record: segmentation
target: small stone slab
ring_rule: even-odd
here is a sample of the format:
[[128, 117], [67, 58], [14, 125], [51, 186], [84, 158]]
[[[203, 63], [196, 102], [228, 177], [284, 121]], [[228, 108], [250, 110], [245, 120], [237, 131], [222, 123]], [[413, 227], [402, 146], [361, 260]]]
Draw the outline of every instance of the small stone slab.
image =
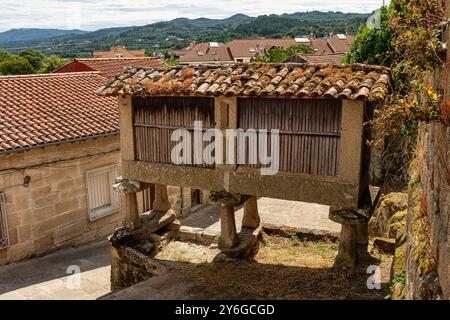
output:
[[219, 206], [231, 206], [235, 207], [243, 204], [246, 200], [244, 196], [236, 194], [232, 194], [224, 191], [218, 191], [220, 192], [211, 191], [208, 199], [209, 203]]
[[356, 225], [369, 222], [369, 216], [370, 208], [366, 209], [359, 209], [337, 208], [330, 208], [329, 219], [337, 223], [341, 224], [352, 225]]
[[151, 239], [152, 234], [168, 225], [176, 221], [176, 213], [172, 210], [168, 210], [167, 212], [157, 211], [153, 211], [148, 214], [141, 227], [135, 230], [128, 228], [120, 228], [115, 231], [113, 235], [109, 239], [113, 247], [129, 246], [143, 240], [147, 240]]
[[121, 178], [123, 177], [118, 177], [113, 185], [113, 189], [119, 192], [124, 193], [135, 193], [139, 192], [143, 190], [143, 185], [139, 182], [126, 179]]
[[376, 249], [382, 252], [389, 254], [393, 254], [395, 253], [396, 245], [395, 239], [385, 238], [377, 237], [379, 238], [375, 238], [373, 244]]

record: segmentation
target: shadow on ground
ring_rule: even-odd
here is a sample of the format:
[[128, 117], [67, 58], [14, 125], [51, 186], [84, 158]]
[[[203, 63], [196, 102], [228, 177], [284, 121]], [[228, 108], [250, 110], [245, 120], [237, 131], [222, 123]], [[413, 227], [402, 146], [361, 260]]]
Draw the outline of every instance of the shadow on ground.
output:
[[104, 267], [109, 266], [111, 262], [109, 244], [106, 240], [101, 242], [89, 245], [79, 248], [69, 248], [41, 257], [0, 267], [0, 295], [8, 292], [57, 279], [68, 277], [72, 273], [68, 273], [68, 266], [78, 266], [81, 272], [85, 272]]
[[[255, 261], [241, 260], [224, 261], [209, 263], [196, 263], [161, 260], [170, 267], [165, 273], [129, 288], [104, 296], [103, 299], [136, 299], [140, 300], [155, 299], [235, 299], [239, 300], [266, 299], [279, 299], [302, 300], [331, 299], [335, 300], [352, 299], [361, 299], [365, 300], [382, 299], [389, 293], [389, 286], [390, 258], [373, 256], [366, 257], [360, 264], [356, 271], [332, 268], [332, 262], [336, 253], [335, 245], [322, 243], [293, 246], [274, 244], [271, 239], [268, 245], [264, 246], [258, 254]], [[381, 290], [371, 290], [367, 288], [367, 282], [369, 275], [366, 268], [371, 265], [376, 265], [380, 267], [382, 277]]]

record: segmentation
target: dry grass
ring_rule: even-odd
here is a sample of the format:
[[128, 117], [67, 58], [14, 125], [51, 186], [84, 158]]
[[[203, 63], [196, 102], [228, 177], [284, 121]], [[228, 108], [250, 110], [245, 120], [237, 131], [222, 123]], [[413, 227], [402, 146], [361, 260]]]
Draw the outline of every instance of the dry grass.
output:
[[[175, 247], [170, 248], [170, 254], [163, 257], [169, 260], [176, 260], [185, 262], [176, 266], [184, 275], [197, 284], [190, 292], [193, 296], [201, 296], [213, 299], [382, 299], [387, 295], [389, 290], [388, 281], [390, 269], [390, 258], [386, 256], [372, 256], [353, 273], [348, 271], [332, 268], [337, 251], [337, 245], [333, 243], [305, 241], [294, 238], [287, 238], [271, 236], [265, 236], [265, 241], [254, 261], [235, 261], [210, 263], [204, 252], [209, 250], [205, 247], [188, 244], [181, 244], [182, 250], [177, 251]], [[380, 266], [382, 274], [382, 290], [369, 290], [366, 286], [367, 277], [367, 265], [376, 264]]]

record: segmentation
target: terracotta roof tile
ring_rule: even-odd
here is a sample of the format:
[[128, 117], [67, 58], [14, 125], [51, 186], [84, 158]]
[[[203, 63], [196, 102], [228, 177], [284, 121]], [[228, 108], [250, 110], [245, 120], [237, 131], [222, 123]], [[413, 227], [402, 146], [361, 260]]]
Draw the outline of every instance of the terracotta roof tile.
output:
[[371, 101], [377, 101], [384, 100], [390, 89], [390, 69], [383, 67], [358, 64], [348, 65], [322, 64], [276, 64], [238, 63], [233, 65], [205, 66], [194, 66], [171, 68], [163, 70], [136, 68], [130, 68], [123, 74], [115, 77], [96, 92], [105, 96], [130, 95], [139, 95], [143, 96], [160, 95], [233, 96], [282, 96], [315, 97], [347, 99], [367, 99]]
[[54, 71], [54, 73], [80, 72], [87, 71], [96, 71], [108, 78], [110, 78], [119, 73], [123, 72], [125, 68], [132, 66], [144, 68], [166, 68], [169, 66], [162, 60], [155, 57], [147, 57], [143, 58], [96, 58], [76, 59], [70, 63]]
[[84, 72], [82, 73], [74, 73], [0, 77], [0, 152], [8, 152], [53, 143], [60, 143], [73, 140], [117, 133], [119, 129], [117, 103], [116, 98], [100, 97], [94, 91], [108, 80], [96, 72]]
[[329, 63], [340, 64], [345, 54], [341, 53], [332, 53], [330, 54], [298, 54], [288, 59], [286, 62], [311, 63]]

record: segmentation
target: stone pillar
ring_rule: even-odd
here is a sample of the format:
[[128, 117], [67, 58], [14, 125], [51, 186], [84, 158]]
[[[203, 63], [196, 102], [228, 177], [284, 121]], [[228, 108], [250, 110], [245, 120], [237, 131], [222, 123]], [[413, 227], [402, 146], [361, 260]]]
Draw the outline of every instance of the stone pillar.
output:
[[356, 267], [357, 259], [357, 226], [349, 224], [342, 224], [339, 242], [339, 249], [338, 254], [335, 261], [335, 266], [344, 266], [352, 268]]
[[242, 196], [231, 194], [223, 191], [221, 192], [211, 192], [209, 199], [209, 202], [214, 205], [220, 206], [221, 214], [221, 232], [219, 240], [219, 250], [226, 251], [235, 247], [239, 245], [239, 238], [236, 230], [235, 217], [234, 207], [242, 204], [243, 200]]
[[134, 229], [140, 228], [140, 217], [139, 213], [136, 193], [142, 191], [143, 185], [139, 182], [126, 179], [119, 177], [113, 186], [115, 190], [125, 195], [124, 202], [125, 222], [125, 226]]
[[[358, 246], [359, 240], [363, 248], [367, 248], [366, 242], [368, 243], [367, 227], [368, 217], [367, 210], [361, 209], [337, 208], [330, 208], [329, 218], [333, 221], [342, 225], [339, 241], [339, 250], [335, 262], [335, 266], [340, 267], [344, 266], [353, 269], [355, 268], [358, 261]], [[359, 249], [362, 251], [365, 249]]]
[[244, 213], [242, 223], [242, 227], [246, 227], [254, 229], [258, 228], [260, 225], [260, 218], [258, 210], [257, 201], [257, 197], [253, 196], [250, 196], [245, 203], [244, 209]]
[[221, 232], [219, 240], [219, 247], [222, 251], [222, 249], [229, 249], [233, 248], [237, 246], [239, 242], [239, 240], [236, 229], [234, 207], [230, 205], [226, 205], [220, 207], [221, 213]]
[[130, 193], [125, 193], [125, 225], [131, 227], [132, 229], [136, 229], [140, 227], [140, 216], [139, 214], [136, 193]]
[[155, 200], [153, 204], [153, 209], [155, 210], [164, 211], [162, 212], [168, 211], [171, 207], [168, 197], [167, 186], [165, 185], [156, 184], [155, 187]]
[[357, 225], [357, 240], [358, 254], [360, 255], [369, 253], [368, 252], [369, 237], [368, 232], [368, 222], [364, 222]]

